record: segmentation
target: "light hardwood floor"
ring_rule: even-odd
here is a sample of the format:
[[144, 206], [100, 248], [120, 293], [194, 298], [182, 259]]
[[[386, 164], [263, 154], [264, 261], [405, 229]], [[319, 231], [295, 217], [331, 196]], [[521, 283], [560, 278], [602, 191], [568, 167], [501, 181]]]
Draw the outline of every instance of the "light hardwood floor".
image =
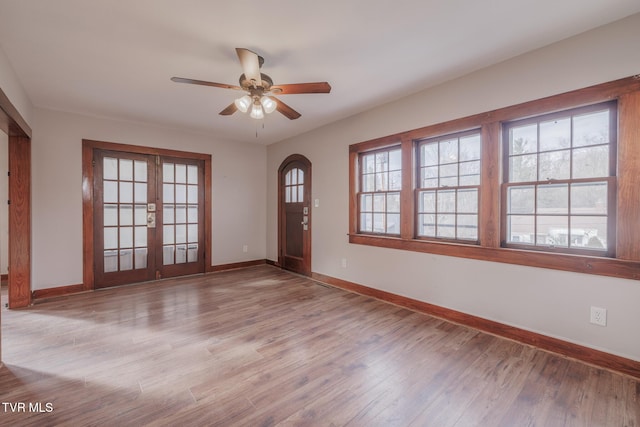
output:
[[[0, 372], [0, 425], [69, 425], [270, 426], [274, 425], [343, 426], [640, 426], [640, 381], [365, 297], [329, 287], [266, 265], [239, 270], [105, 290], [52, 300], [25, 310], [8, 311], [4, 306], [7, 291], [3, 291], [2, 316], [3, 359], [6, 365]], [[3, 403], [42, 403], [42, 412], [13, 412]]]

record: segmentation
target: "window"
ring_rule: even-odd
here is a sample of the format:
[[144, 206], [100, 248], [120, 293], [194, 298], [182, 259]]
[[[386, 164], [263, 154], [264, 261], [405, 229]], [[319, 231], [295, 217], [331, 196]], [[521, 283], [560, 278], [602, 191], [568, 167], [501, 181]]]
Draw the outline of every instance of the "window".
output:
[[401, 167], [401, 148], [393, 148], [364, 153], [360, 157], [360, 175], [359, 210], [360, 214], [359, 231], [365, 233], [400, 235], [400, 196], [402, 172]]
[[418, 142], [418, 186], [416, 190], [418, 203], [417, 219], [418, 223], [417, 236], [469, 241], [478, 241], [478, 199], [480, 180], [480, 131], [474, 131], [425, 140]]
[[349, 210], [349, 242], [380, 247], [618, 277], [640, 280], [640, 160], [640, 78], [634, 76], [574, 91], [353, 144], [349, 148], [350, 197]]
[[609, 222], [616, 219], [610, 212], [615, 194], [615, 141], [616, 119], [615, 104], [608, 103], [509, 123], [504, 126], [506, 198], [506, 245], [515, 247], [524, 245], [547, 250], [558, 250], [569, 252], [591, 251], [605, 254], [614, 236], [609, 234]]
[[285, 203], [300, 203], [304, 202], [304, 171], [297, 168], [293, 168], [286, 173], [285, 178]]

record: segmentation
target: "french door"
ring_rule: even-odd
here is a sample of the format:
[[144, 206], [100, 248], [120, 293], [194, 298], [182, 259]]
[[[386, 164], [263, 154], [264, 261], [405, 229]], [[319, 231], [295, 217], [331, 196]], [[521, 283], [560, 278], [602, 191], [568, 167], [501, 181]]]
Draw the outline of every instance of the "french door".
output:
[[95, 149], [93, 155], [94, 177], [93, 181], [94, 255], [94, 288], [100, 288], [161, 278], [199, 273], [204, 272], [204, 196], [204, 164], [203, 160]]

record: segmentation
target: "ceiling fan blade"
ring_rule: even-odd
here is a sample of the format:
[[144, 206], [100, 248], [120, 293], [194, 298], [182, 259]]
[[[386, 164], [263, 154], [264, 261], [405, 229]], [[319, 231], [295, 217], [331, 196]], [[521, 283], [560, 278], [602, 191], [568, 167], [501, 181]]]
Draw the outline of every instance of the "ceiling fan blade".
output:
[[237, 107], [236, 107], [235, 103], [231, 103], [231, 104], [219, 113], [219, 115], [231, 115], [237, 111]]
[[296, 111], [286, 104], [278, 99], [274, 97], [269, 97], [272, 99], [276, 102], [277, 106], [276, 109], [283, 115], [291, 120], [294, 120], [300, 117], [301, 115], [300, 113]]
[[245, 76], [249, 81], [253, 80], [259, 84], [261, 83], [260, 66], [260, 62], [258, 54], [250, 50], [242, 48], [236, 48], [236, 52], [240, 61]]
[[272, 93], [280, 95], [285, 94], [293, 94], [316, 93], [330, 93], [332, 87], [326, 82], [315, 82], [311, 83], [307, 83], [289, 84], [277, 85], [271, 86], [270, 90]]
[[186, 78], [177, 77], [173, 77], [170, 79], [174, 82], [200, 85], [230, 89], [239, 90], [243, 90], [241, 87], [233, 85], [205, 81]]

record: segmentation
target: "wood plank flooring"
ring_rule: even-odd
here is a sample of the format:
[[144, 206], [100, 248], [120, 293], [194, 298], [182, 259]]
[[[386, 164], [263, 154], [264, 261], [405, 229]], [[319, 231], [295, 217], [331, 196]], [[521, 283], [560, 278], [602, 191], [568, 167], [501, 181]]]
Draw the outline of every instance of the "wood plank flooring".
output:
[[[52, 300], [25, 310], [6, 310], [2, 301], [2, 348], [5, 367], [0, 370], [0, 425], [127, 426], [141, 425], [176, 426], [605, 426], [640, 426], [640, 381], [375, 300], [329, 287], [266, 265], [239, 270], [105, 290]], [[25, 411], [11, 412], [19, 402], [25, 403]]]

